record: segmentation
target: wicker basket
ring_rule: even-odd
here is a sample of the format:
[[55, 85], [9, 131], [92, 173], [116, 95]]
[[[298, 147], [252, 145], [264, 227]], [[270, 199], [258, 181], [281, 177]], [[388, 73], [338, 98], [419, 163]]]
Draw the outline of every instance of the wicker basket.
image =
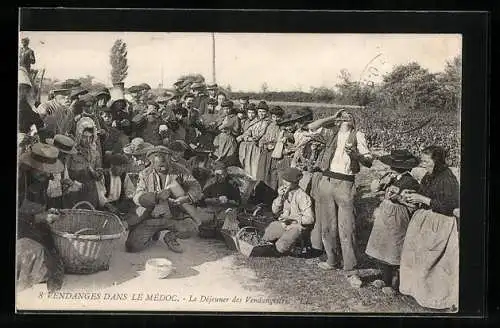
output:
[[[92, 205], [85, 201], [77, 203], [72, 209], [65, 209], [59, 210], [60, 214], [59, 218], [51, 224], [51, 230], [55, 245], [61, 256], [65, 267], [65, 273], [82, 274], [88, 274], [108, 270], [111, 257], [119, 238], [121, 238], [126, 229], [116, 215], [106, 212], [96, 211]], [[78, 209], [79, 205], [87, 204], [92, 210]]]
[[240, 253], [247, 257], [251, 257], [266, 256], [271, 255], [274, 248], [274, 246], [270, 241], [264, 245], [260, 245], [256, 246], [249, 243], [241, 239], [241, 235], [243, 232], [251, 230], [258, 231], [255, 227], [242, 227], [238, 232], [235, 237], [236, 245], [237, 248]]

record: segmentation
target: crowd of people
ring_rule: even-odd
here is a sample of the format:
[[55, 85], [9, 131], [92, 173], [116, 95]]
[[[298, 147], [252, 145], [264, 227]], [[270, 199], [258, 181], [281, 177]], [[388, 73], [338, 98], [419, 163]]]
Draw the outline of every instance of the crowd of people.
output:
[[[360, 252], [357, 248], [354, 198], [356, 189], [353, 182], [362, 165], [370, 168], [374, 159], [363, 132], [358, 130], [353, 115], [346, 110], [340, 110], [332, 116], [314, 120], [312, 111], [305, 107], [292, 113], [278, 106], [271, 107], [264, 101], [255, 103], [246, 98], [232, 100], [214, 84], [206, 85], [203, 80], [178, 80], [171, 90], [155, 97], [146, 83], [126, 89], [121, 85], [90, 92], [73, 81], [64, 81], [58, 89], [52, 90], [48, 101], [34, 106], [28, 68], [21, 66], [19, 84], [19, 193], [18, 280], [23, 287], [45, 280], [51, 289], [61, 288], [64, 272], [42, 214], [49, 209], [69, 209], [84, 199], [99, 210], [112, 212], [128, 224], [127, 252], [141, 252], [161, 238], [173, 252], [184, 252], [179, 239], [191, 238], [204, 225], [232, 220], [241, 208], [267, 204], [275, 219], [264, 231], [262, 239], [274, 243], [277, 256], [287, 255], [304, 235], [309, 236], [311, 249], [326, 253], [326, 260], [318, 264], [318, 269], [352, 271], [359, 266]], [[413, 297], [423, 306], [442, 309], [458, 305], [458, 182], [445, 163], [445, 153], [442, 147], [433, 145], [424, 149], [419, 160], [406, 150], [397, 150], [379, 159], [391, 167], [387, 174], [373, 184], [373, 190], [385, 193], [384, 200], [374, 213], [375, 222], [366, 251], [367, 255], [378, 261], [384, 274], [379, 284]], [[263, 188], [254, 194], [259, 200], [249, 201], [248, 185], [236, 182], [229, 172], [236, 172]], [[409, 171], [419, 165], [428, 171], [421, 182], [413, 178]], [[354, 273], [350, 279], [360, 279]]]

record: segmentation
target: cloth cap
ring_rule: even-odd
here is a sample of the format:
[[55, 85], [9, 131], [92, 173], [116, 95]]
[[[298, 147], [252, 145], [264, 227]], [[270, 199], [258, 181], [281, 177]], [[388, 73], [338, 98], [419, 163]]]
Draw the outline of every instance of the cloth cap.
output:
[[225, 100], [221, 103], [221, 107], [227, 107], [232, 108], [234, 104], [231, 100]]
[[289, 167], [291, 168], [287, 168], [282, 171], [281, 174], [282, 179], [292, 183], [297, 183], [301, 180], [302, 176], [302, 172], [298, 169]]
[[161, 146], [154, 146], [150, 149], [147, 151], [146, 155], [147, 159], [156, 154], [162, 154], [166, 155], [170, 154], [170, 152], [168, 148], [160, 145]]
[[64, 170], [64, 166], [62, 162], [58, 159], [59, 151], [56, 147], [47, 144], [41, 143], [36, 143], [31, 147], [31, 151], [22, 154], [20, 158], [20, 162], [33, 168], [43, 172], [50, 173], [59, 173]]
[[204, 84], [199, 82], [195, 82], [191, 85], [191, 89], [200, 89], [204, 88]]
[[216, 84], [211, 84], [207, 86], [207, 90], [214, 90], [218, 89], [218, 85], [215, 83]]

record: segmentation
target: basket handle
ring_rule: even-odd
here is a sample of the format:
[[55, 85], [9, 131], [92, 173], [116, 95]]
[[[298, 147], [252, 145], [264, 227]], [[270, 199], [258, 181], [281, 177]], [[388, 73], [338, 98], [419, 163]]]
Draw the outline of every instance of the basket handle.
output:
[[81, 205], [87, 205], [91, 210], [95, 210], [95, 208], [90, 202], [86, 201], [79, 201], [81, 202], [77, 202], [72, 208], [72, 209], [76, 209]]
[[83, 228], [79, 230], [74, 233], [75, 236], [77, 236], [83, 232], [88, 231], [95, 231], [95, 229], [89, 228]]

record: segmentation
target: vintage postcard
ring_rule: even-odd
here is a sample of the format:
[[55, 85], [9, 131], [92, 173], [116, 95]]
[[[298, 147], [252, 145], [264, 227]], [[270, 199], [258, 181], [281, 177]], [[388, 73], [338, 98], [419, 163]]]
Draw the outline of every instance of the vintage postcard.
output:
[[459, 235], [460, 127], [462, 72], [462, 38], [460, 34], [372, 34], [113, 32], [30, 31], [20, 28], [19, 43], [18, 208], [16, 254], [16, 311], [50, 310], [67, 311], [171, 311], [338, 313], [456, 313], [459, 306]]

